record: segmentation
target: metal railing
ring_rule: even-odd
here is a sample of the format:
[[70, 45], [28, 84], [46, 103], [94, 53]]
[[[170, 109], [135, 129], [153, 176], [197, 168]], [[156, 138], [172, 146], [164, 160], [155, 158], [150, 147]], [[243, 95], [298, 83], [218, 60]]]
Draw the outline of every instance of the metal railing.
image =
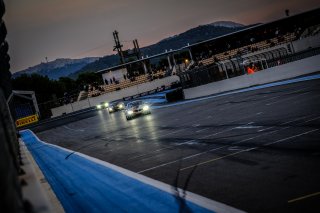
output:
[[[185, 89], [223, 80], [246, 74], [246, 68], [242, 58], [232, 58], [234, 59], [227, 60], [222, 63], [217, 63], [187, 71], [179, 74], [180, 79], [182, 87]], [[270, 57], [267, 61], [266, 58], [260, 59], [264, 61], [264, 66], [259, 67], [259, 71], [269, 68], [289, 63], [300, 60], [320, 54], [320, 47], [318, 47], [295, 53], [286, 55], [278, 55], [278, 57], [274, 56]]]

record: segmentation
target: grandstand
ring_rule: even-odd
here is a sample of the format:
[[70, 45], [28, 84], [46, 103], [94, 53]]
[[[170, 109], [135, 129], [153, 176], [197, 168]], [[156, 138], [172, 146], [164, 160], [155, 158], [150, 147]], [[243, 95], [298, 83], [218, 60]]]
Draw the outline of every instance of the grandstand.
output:
[[88, 97], [95, 97], [103, 94], [108, 93], [127, 88], [141, 84], [151, 81], [155, 79], [160, 79], [164, 77], [165, 75], [165, 71], [161, 70], [151, 74], [147, 74], [139, 75], [136, 77], [129, 79], [127, 79], [114, 83], [107, 84], [96, 87], [90, 85], [89, 90]]
[[[102, 75], [104, 85], [89, 85], [87, 91], [82, 91], [77, 97], [73, 98], [71, 102], [83, 109], [84, 105], [80, 102], [84, 101], [87, 103], [101, 101], [106, 100], [110, 101], [123, 98], [127, 96], [133, 96], [143, 92], [155, 90], [160, 87], [169, 88], [171, 84], [176, 82], [178, 78], [171, 78], [175, 75], [178, 76], [183, 89], [194, 87], [231, 78], [248, 74], [248, 67], [254, 66], [256, 72], [304, 58], [319, 54], [320, 40], [320, 8], [307, 12], [288, 17], [268, 23], [251, 26], [239, 31], [193, 44], [189, 44], [179, 49], [171, 50], [152, 56], [143, 56], [139, 59], [116, 66], [97, 71], [97, 73]], [[54, 104], [60, 106], [67, 104], [64, 100]], [[137, 88], [141, 87], [143, 91]], [[75, 108], [71, 107], [73, 112]]]

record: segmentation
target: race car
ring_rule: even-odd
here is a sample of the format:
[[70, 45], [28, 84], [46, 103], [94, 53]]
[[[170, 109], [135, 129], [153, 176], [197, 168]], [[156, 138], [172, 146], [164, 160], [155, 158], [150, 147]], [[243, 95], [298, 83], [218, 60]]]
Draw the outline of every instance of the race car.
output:
[[138, 101], [134, 101], [127, 104], [125, 112], [126, 118], [128, 120], [129, 120], [139, 115], [142, 115], [151, 114], [150, 108], [149, 104], [143, 101], [139, 100]]
[[125, 106], [123, 102], [113, 102], [115, 103], [111, 103], [108, 108], [109, 113], [114, 113], [112, 112], [120, 111], [125, 109]]
[[109, 103], [107, 102], [102, 102], [96, 106], [98, 110], [99, 109], [100, 110], [101, 109], [105, 109], [109, 107]]

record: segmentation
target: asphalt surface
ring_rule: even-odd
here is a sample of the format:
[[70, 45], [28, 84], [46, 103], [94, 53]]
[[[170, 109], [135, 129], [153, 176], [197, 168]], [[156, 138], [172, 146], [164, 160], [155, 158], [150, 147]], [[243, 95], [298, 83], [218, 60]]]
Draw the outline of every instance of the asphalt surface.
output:
[[89, 155], [130, 170], [226, 204], [250, 212], [320, 212], [320, 87], [320, 79], [225, 96], [171, 107], [153, 110], [152, 114], [127, 121], [123, 112], [110, 114], [106, 111], [94, 111], [65, 119], [57, 124], [48, 123], [34, 129], [39, 138], [47, 142]]

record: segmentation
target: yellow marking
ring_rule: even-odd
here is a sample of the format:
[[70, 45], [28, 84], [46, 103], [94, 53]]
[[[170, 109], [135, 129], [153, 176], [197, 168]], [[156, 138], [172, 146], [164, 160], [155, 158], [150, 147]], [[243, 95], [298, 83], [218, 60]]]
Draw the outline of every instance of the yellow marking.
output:
[[288, 201], [288, 203], [292, 203], [298, 201], [308, 198], [313, 197], [319, 195], [320, 195], [320, 192], [315, 192], [317, 193], [314, 193], [307, 195], [297, 198], [293, 199]]
[[32, 115], [30, 116], [26, 116], [28, 117], [21, 118], [17, 120], [16, 121], [16, 125], [17, 127], [21, 127], [29, 124], [34, 123], [38, 121], [38, 116], [36, 115]]

